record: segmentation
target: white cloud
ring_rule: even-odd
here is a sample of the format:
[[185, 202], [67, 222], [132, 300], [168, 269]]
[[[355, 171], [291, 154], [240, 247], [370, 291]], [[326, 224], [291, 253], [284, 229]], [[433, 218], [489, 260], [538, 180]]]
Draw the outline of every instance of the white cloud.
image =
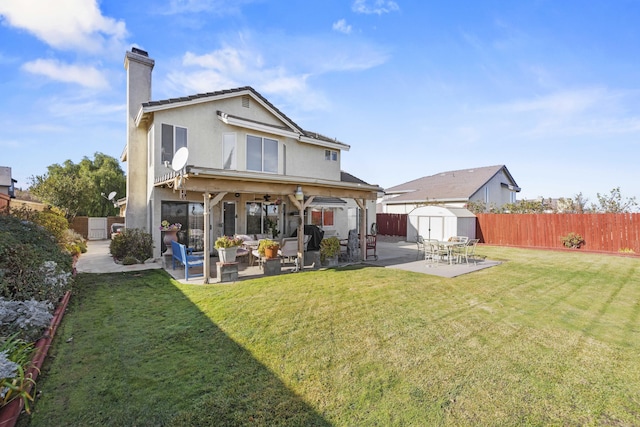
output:
[[64, 50], [74, 50], [100, 54], [106, 50], [123, 52], [124, 40], [127, 34], [125, 23], [102, 15], [96, 0], [1, 0], [0, 5], [0, 15], [5, 23], [13, 27], [24, 29], [52, 47]]
[[373, 0], [373, 4], [369, 4], [369, 0], [355, 0], [352, 6], [352, 10], [357, 13], [368, 14], [374, 14], [381, 15], [384, 13], [389, 13], [394, 12], [399, 10], [399, 6], [395, 1], [391, 0]]
[[53, 97], [47, 100], [48, 109], [53, 117], [72, 117], [75, 121], [80, 116], [92, 118], [88, 120], [94, 120], [95, 116], [116, 117], [121, 118], [121, 114], [126, 112], [126, 107], [125, 102], [118, 104], [108, 103], [104, 101], [93, 98], [87, 102], [86, 98], [80, 95], [75, 97]]
[[632, 135], [640, 132], [640, 114], [635, 114], [637, 104], [640, 100], [639, 93], [632, 91], [614, 91], [603, 88], [584, 88], [580, 89], [560, 91], [527, 99], [522, 99], [507, 103], [476, 109], [474, 113], [477, 126], [487, 139], [492, 135], [500, 135], [508, 139], [520, 139], [525, 138], [533, 140], [553, 138], [559, 138], [569, 143], [583, 137], [595, 138], [604, 137], [619, 138], [619, 135]]
[[341, 37], [337, 36], [317, 38], [311, 37], [292, 37], [282, 33], [268, 34], [261, 34], [259, 38], [255, 37], [249, 31], [236, 36], [236, 42], [229, 41], [219, 49], [207, 53], [199, 54], [191, 51], [183, 54], [181, 66], [174, 66], [167, 76], [167, 84], [163, 96], [169, 97], [213, 91], [250, 85], [274, 102], [279, 104], [279, 108], [295, 109], [308, 111], [328, 108], [329, 103], [323, 93], [313, 87], [313, 79], [328, 73], [365, 70], [380, 65], [388, 59], [388, 55], [383, 49], [363, 41], [350, 38], [346, 41]]
[[[294, 73], [281, 66], [266, 66], [260, 54], [248, 48], [242, 49], [227, 47], [200, 56], [188, 51], [184, 56], [182, 63], [185, 69], [171, 72], [168, 76], [169, 83], [173, 90], [181, 94], [200, 93], [250, 85], [266, 96], [277, 95], [292, 102], [295, 98], [310, 97], [314, 99], [322, 99], [307, 86], [307, 75]], [[324, 107], [324, 105], [317, 105], [314, 107]]]
[[333, 30], [336, 31], [346, 34], [350, 34], [352, 30], [352, 26], [347, 24], [345, 19], [340, 19], [340, 20], [334, 23], [332, 27]]
[[610, 104], [618, 95], [600, 88], [590, 88], [581, 90], [565, 91], [559, 92], [524, 100], [520, 100], [498, 106], [497, 108], [506, 112], [519, 113], [523, 113], [540, 112], [552, 115], [567, 115], [583, 113], [593, 107], [600, 106], [604, 104]]
[[232, 3], [227, 0], [169, 0], [168, 6], [163, 8], [163, 13], [172, 15], [175, 14], [212, 12], [218, 15], [223, 15], [239, 13], [240, 7], [244, 4], [253, 2], [255, 0], [234, 0]]
[[33, 74], [43, 75], [53, 80], [68, 83], [74, 83], [88, 88], [97, 89], [104, 89], [109, 87], [108, 82], [102, 72], [95, 68], [90, 66], [84, 66], [63, 64], [56, 60], [44, 59], [39, 59], [23, 64], [22, 68], [27, 71]]
[[22, 144], [21, 144], [16, 140], [10, 139], [4, 140], [6, 139], [0, 139], [0, 147], [12, 149], [17, 148], [21, 148]]

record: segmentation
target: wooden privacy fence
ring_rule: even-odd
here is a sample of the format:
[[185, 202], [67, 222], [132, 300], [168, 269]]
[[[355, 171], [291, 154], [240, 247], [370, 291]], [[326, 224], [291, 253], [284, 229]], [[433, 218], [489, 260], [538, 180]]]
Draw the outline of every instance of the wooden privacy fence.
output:
[[560, 238], [572, 232], [580, 235], [585, 239], [584, 249], [591, 251], [618, 252], [622, 250], [632, 249], [636, 254], [640, 254], [640, 214], [636, 213], [629, 214], [477, 214], [477, 236], [481, 242], [495, 245], [552, 248], [565, 248]]
[[376, 219], [378, 230], [378, 234], [394, 236], [407, 236], [407, 222], [408, 214], [396, 214], [376, 213]]
[[[86, 239], [89, 237], [89, 217], [83, 216], [76, 216], [70, 225], [70, 228], [80, 234]], [[109, 231], [112, 224], [117, 223], [125, 223], [124, 217], [110, 216], [107, 219], [106, 231], [107, 233], [107, 238], [110, 238]]]

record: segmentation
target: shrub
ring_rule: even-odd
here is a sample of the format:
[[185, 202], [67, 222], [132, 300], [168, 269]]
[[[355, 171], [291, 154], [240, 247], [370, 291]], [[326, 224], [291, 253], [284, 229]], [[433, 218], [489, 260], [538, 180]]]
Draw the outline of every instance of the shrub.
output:
[[18, 301], [6, 300], [0, 297], [0, 336], [4, 336], [17, 335], [19, 338], [30, 341], [35, 341], [40, 338], [42, 334], [50, 324], [52, 318], [53, 304], [49, 302], [42, 302], [34, 300], [24, 301]]
[[38, 212], [35, 216], [35, 222], [43, 227], [47, 230], [55, 237], [58, 242], [62, 242], [65, 231], [69, 229], [69, 224], [67, 219], [63, 216], [54, 212], [49, 210]]
[[325, 262], [326, 258], [332, 258], [340, 254], [340, 241], [335, 235], [326, 239], [323, 239], [320, 243], [320, 250], [321, 262]]
[[578, 234], [572, 232], [565, 236], [561, 237], [561, 240], [565, 247], [570, 248], [578, 249], [582, 245], [585, 243], [585, 242], [582, 236]]
[[61, 245], [63, 246], [64, 250], [72, 256], [79, 255], [87, 252], [87, 247], [86, 240], [78, 233], [71, 229], [67, 229], [63, 234], [61, 241]]
[[151, 234], [139, 229], [126, 228], [119, 234], [114, 236], [110, 244], [110, 253], [117, 261], [122, 261], [127, 257], [133, 257], [138, 263], [142, 263], [153, 256], [153, 249], [154, 247]]
[[71, 256], [60, 249], [52, 235], [40, 225], [11, 216], [0, 216], [0, 296], [12, 300], [31, 300], [57, 302], [70, 287]]
[[20, 207], [22, 208], [12, 209], [12, 216], [37, 224], [45, 228], [58, 242], [62, 242], [65, 231], [69, 229], [69, 222], [64, 216], [64, 215], [52, 209], [48, 209], [43, 211], [36, 211], [26, 207]]
[[125, 256], [121, 263], [124, 265], [133, 265], [138, 263], [138, 260], [135, 258], [131, 256]]

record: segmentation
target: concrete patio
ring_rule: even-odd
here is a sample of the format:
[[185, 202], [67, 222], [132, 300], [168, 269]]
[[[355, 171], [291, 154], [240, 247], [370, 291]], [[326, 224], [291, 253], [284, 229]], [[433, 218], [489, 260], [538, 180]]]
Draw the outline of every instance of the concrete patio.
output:
[[[379, 236], [376, 250], [377, 260], [370, 258], [361, 264], [387, 268], [393, 268], [436, 276], [451, 278], [500, 264], [500, 262], [477, 258], [475, 262], [449, 265], [445, 263], [439, 263], [435, 265], [424, 260], [424, 254], [419, 252], [415, 243], [403, 241], [393, 237]], [[183, 283], [190, 283], [197, 284], [203, 282], [203, 276], [191, 278], [186, 282], [183, 267], [177, 267], [173, 271], [171, 260], [168, 256], [152, 262], [127, 266], [115, 263], [109, 253], [109, 240], [88, 241], [88, 251], [79, 258], [76, 268], [78, 272], [96, 273], [130, 272], [148, 269], [163, 268], [175, 279]], [[253, 266], [246, 260], [238, 263], [238, 280], [246, 280], [265, 276], [262, 268], [257, 265]], [[218, 282], [216, 264], [218, 257], [211, 257], [211, 283]], [[290, 274], [294, 269], [293, 263], [281, 264], [281, 274]], [[303, 271], [312, 271], [323, 267], [313, 265], [304, 267]], [[202, 274], [202, 268], [192, 268], [189, 274]], [[342, 262], [341, 267], [353, 263]]]

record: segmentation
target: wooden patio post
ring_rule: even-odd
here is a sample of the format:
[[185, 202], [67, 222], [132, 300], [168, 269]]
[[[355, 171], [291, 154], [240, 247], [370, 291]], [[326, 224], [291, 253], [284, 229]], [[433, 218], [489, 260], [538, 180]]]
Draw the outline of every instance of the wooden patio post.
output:
[[204, 284], [209, 284], [210, 268], [210, 258], [209, 253], [210, 237], [208, 232], [209, 224], [210, 209], [209, 202], [210, 196], [209, 192], [205, 192], [203, 196], [204, 198], [203, 228], [204, 247], [204, 261], [203, 270]]
[[359, 233], [360, 239], [360, 253], [359, 257], [361, 261], [366, 259], [366, 249], [367, 233], [366, 210], [366, 199], [354, 199], [359, 207], [360, 209], [360, 213], [359, 217], [360, 227]]
[[204, 192], [204, 213], [203, 217], [204, 239], [204, 264], [203, 269], [204, 284], [210, 283], [210, 228], [209, 226], [210, 210], [220, 202], [228, 192], [221, 192], [211, 199], [211, 196], [209, 192]]
[[310, 204], [313, 200], [315, 196], [310, 196], [306, 202], [297, 200], [295, 194], [288, 194], [288, 196], [294, 206], [298, 209], [299, 213], [299, 220], [297, 230], [297, 237], [298, 251], [297, 255], [298, 263], [298, 267], [301, 271], [304, 266], [304, 211]]

